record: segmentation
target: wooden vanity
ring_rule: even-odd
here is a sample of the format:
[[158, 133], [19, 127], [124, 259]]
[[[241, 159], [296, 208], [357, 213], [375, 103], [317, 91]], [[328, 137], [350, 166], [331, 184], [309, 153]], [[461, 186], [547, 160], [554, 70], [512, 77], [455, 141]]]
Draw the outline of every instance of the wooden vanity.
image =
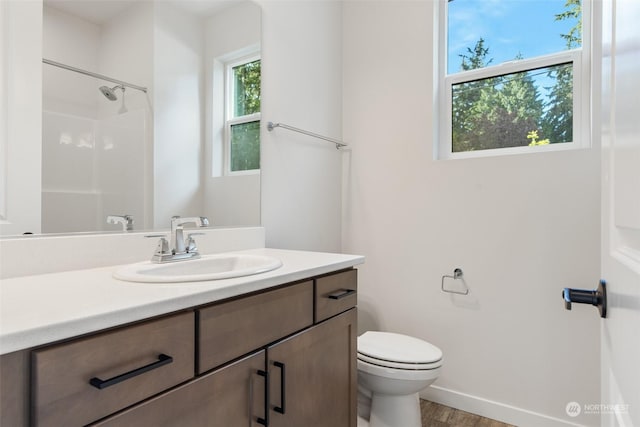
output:
[[355, 427], [357, 378], [356, 363], [356, 320], [357, 270], [347, 268], [188, 308], [117, 327], [2, 355], [0, 359], [0, 425], [5, 426], [157, 426], [298, 426]]

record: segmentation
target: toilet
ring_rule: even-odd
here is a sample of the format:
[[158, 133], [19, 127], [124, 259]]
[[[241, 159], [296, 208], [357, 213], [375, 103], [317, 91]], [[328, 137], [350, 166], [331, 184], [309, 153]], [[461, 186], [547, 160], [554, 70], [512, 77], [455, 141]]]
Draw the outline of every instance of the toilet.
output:
[[387, 332], [368, 331], [358, 337], [357, 348], [358, 392], [358, 426], [381, 427], [421, 427], [420, 405], [418, 393], [438, 378], [442, 364], [442, 351], [430, 343], [410, 336]]

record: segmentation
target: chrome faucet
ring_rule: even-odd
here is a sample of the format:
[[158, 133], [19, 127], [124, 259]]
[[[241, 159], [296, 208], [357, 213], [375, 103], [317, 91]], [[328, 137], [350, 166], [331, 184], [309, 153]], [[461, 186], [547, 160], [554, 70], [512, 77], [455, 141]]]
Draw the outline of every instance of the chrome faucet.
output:
[[123, 231], [132, 231], [134, 222], [132, 215], [107, 215], [106, 222], [110, 224], [118, 224], [118, 223], [122, 224]]
[[196, 244], [193, 236], [202, 233], [190, 233], [185, 240], [183, 233], [183, 226], [186, 224], [194, 224], [199, 227], [206, 227], [210, 224], [206, 217], [187, 217], [183, 218], [175, 215], [171, 220], [171, 227], [170, 242], [167, 242], [166, 238], [162, 237], [152, 258], [152, 262], [160, 263], [177, 261], [200, 258], [200, 254], [198, 253]]

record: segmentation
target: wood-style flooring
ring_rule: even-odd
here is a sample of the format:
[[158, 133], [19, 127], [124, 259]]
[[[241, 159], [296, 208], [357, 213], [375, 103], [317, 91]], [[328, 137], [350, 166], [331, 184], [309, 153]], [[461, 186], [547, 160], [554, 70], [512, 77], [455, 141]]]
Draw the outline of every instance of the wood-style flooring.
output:
[[463, 411], [428, 401], [420, 400], [421, 406], [422, 426], [427, 427], [516, 427], [501, 422]]

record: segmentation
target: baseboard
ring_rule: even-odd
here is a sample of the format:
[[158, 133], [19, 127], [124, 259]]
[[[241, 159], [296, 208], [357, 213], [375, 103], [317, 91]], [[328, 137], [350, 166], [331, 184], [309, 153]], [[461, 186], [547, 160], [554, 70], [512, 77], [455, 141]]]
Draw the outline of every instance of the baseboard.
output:
[[475, 396], [455, 391], [432, 385], [420, 393], [421, 398], [427, 400], [506, 423], [520, 427], [566, 427], [570, 426], [575, 427], [581, 427], [582, 425], [520, 408], [489, 400]]

